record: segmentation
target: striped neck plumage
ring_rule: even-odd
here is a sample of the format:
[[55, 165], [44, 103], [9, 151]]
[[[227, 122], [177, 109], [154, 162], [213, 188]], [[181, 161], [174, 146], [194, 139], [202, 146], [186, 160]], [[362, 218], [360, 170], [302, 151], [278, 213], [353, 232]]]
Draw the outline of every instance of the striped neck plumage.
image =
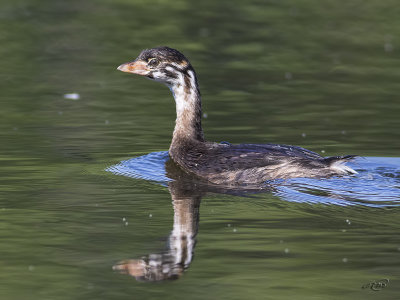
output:
[[172, 92], [176, 103], [176, 112], [177, 116], [172, 143], [176, 142], [183, 139], [188, 140], [204, 141], [204, 138], [201, 123], [201, 117], [202, 113], [201, 106], [201, 98], [196, 76], [195, 72], [191, 66], [187, 66], [185, 69], [181, 70], [177, 68], [167, 67], [165, 70], [171, 73], [173, 79], [167, 84]]

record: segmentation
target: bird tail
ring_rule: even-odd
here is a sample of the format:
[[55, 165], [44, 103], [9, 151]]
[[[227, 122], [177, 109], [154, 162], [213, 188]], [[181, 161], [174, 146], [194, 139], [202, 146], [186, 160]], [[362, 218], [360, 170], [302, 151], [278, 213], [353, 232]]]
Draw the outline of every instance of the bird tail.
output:
[[345, 156], [337, 156], [325, 158], [325, 162], [329, 165], [330, 168], [341, 174], [357, 174], [357, 172], [350, 167], [345, 164], [358, 156], [356, 155], [347, 155]]

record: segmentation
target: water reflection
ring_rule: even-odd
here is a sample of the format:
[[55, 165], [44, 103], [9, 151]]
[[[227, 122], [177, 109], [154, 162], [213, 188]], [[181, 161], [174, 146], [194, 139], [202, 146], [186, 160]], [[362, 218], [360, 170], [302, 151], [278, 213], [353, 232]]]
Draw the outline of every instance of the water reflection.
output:
[[194, 249], [196, 242], [196, 236], [198, 231], [199, 219], [199, 208], [203, 192], [194, 185], [180, 181], [172, 181], [167, 185], [171, 195], [174, 212], [174, 216], [173, 229], [168, 238], [166, 250], [160, 253], [149, 254], [141, 259], [135, 259], [123, 261], [114, 266], [114, 270], [131, 275], [139, 281], [156, 281], [178, 279], [189, 266], [193, 258]]
[[259, 193], [272, 193], [289, 202], [318, 203], [328, 205], [336, 205], [345, 206], [354, 205], [374, 207], [391, 207], [400, 205], [398, 194], [400, 186], [400, 158], [369, 158], [362, 160], [355, 166], [359, 174], [355, 176], [324, 179], [297, 178], [289, 180], [269, 182], [261, 185], [238, 187], [228, 187], [213, 185], [196, 178], [192, 178], [170, 160], [167, 152], [155, 152], [125, 161], [106, 169], [116, 174], [149, 180], [168, 187], [171, 196], [174, 212], [173, 228], [168, 239], [166, 249], [158, 253], [151, 253], [139, 259], [131, 259], [122, 261], [114, 266], [114, 270], [134, 277], [139, 281], [157, 281], [178, 279], [190, 265], [193, 258], [199, 224], [199, 210], [202, 197], [209, 193], [225, 194], [241, 196]]
[[265, 192], [269, 190], [269, 186], [265, 184], [246, 188], [228, 188], [215, 185], [211, 185], [196, 178], [191, 177], [185, 173], [171, 160], [167, 160], [165, 163], [166, 176], [172, 180], [167, 183], [173, 204], [174, 216], [173, 228], [169, 236], [165, 250], [159, 253], [155, 253], [149, 254], [140, 259], [133, 259], [122, 261], [115, 265], [113, 269], [120, 272], [134, 277], [139, 281], [157, 281], [178, 279], [189, 266], [192, 261], [194, 254], [194, 248], [196, 244], [196, 236], [198, 232], [199, 222], [199, 210], [202, 197], [208, 193], [217, 193], [239, 195], [244, 195], [248, 193], [255, 193], [261, 191]]

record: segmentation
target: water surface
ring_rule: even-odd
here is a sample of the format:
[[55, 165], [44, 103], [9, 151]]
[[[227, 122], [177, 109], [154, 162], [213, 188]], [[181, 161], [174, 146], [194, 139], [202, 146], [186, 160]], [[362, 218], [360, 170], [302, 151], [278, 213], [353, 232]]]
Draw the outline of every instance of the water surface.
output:
[[[385, 2], [352, 0], [345, 3], [330, 1], [165, 1], [101, 0], [97, 1], [20, 0], [0, 2], [1, 78], [0, 145], [0, 228], [1, 244], [0, 299], [183, 299], [188, 297], [198, 299], [396, 299], [400, 293], [399, 183], [400, 125], [398, 27], [398, 2], [390, 0]], [[191, 61], [197, 72], [203, 97], [204, 127], [207, 140], [236, 142], [297, 144], [325, 155], [357, 154], [361, 156], [352, 166], [360, 173], [353, 177], [324, 180], [298, 179], [276, 183], [269, 189], [247, 192], [205, 187], [191, 182], [170, 181], [164, 168], [175, 117], [173, 100], [167, 88], [153, 82], [116, 71], [117, 66], [136, 57], [142, 49], [165, 44], [181, 50]], [[138, 274], [141, 261], [169, 261], [177, 257], [170, 246], [182, 232], [174, 231], [174, 224], [185, 224], [194, 236], [188, 248], [195, 252], [179, 266], [169, 264], [174, 280], [160, 280], [147, 284]], [[137, 162], [140, 168], [125, 165], [135, 176], [123, 176], [105, 170], [121, 165], [121, 161]], [[360, 288], [366, 283], [388, 278], [389, 284], [380, 291]], [[137, 278], [122, 273], [127, 265]], [[76, 100], [63, 96], [72, 93], [80, 94]], [[151, 159], [145, 155], [162, 152]]]

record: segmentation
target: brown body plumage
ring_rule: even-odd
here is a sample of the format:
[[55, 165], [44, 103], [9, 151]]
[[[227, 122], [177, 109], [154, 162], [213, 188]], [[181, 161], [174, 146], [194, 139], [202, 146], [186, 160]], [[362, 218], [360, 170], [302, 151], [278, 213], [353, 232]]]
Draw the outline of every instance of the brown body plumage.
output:
[[281, 178], [282, 179], [298, 177], [326, 177], [337, 175], [353, 174], [357, 172], [343, 164], [355, 156], [331, 157], [325, 158], [316, 153], [300, 147], [274, 144], [244, 144], [234, 145], [227, 143], [214, 143], [205, 141], [201, 124], [201, 99], [195, 72], [188, 60], [179, 51], [166, 47], [160, 47], [142, 51], [136, 60], [122, 65], [117, 68], [122, 71], [138, 74], [167, 85], [175, 97], [177, 118], [169, 153], [173, 161], [177, 164], [186, 172], [207, 180], [213, 183], [226, 185], [257, 184], [268, 180]]

